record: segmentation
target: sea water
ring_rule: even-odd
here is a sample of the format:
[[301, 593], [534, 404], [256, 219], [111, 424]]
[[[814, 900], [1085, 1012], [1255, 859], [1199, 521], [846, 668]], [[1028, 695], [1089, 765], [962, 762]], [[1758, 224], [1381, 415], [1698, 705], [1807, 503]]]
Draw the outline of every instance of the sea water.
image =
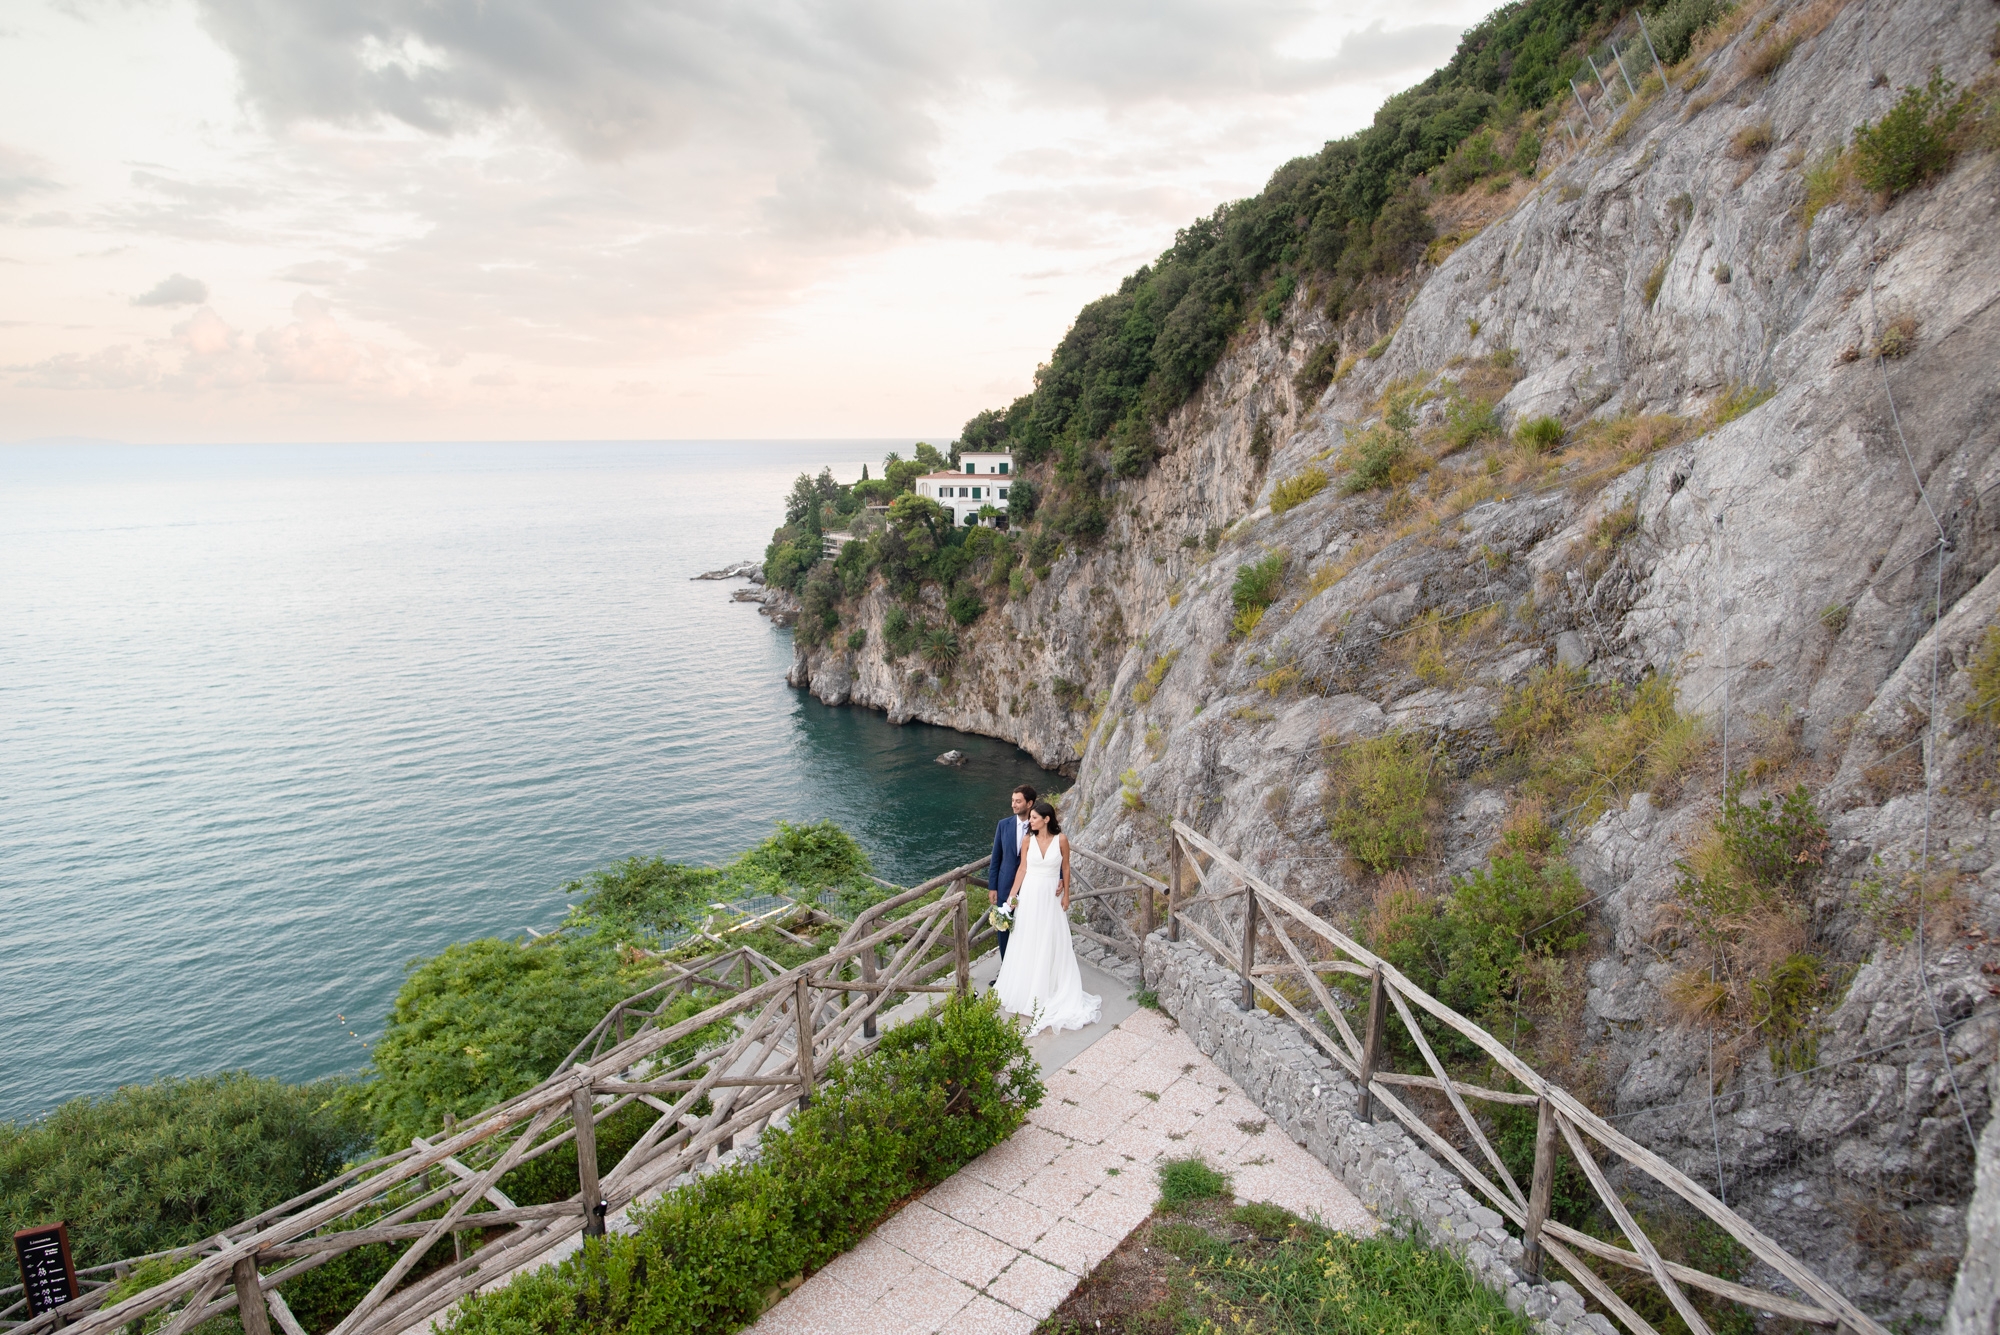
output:
[[[64, 1099], [158, 1076], [243, 1068], [296, 1081], [361, 1067], [409, 962], [461, 939], [552, 928], [564, 915], [563, 883], [634, 853], [720, 863], [769, 835], [775, 822], [833, 818], [862, 841], [882, 875], [905, 884], [984, 854], [1013, 784], [1053, 779], [1014, 746], [820, 703], [785, 684], [790, 635], [729, 594], [745, 585], [689, 577], [761, 553], [795, 475], [831, 464], [846, 477], [910, 441], [0, 448], [0, 1120], [32, 1118]], [[950, 747], [970, 754], [962, 769], [934, 763]]]

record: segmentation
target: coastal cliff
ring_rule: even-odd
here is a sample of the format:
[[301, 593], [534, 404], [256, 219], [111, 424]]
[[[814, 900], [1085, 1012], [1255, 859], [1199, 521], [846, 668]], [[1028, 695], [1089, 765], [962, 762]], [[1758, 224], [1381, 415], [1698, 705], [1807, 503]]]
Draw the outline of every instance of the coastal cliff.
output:
[[[1161, 866], [1168, 820], [1180, 816], [1331, 919], [1378, 931], [1411, 903], [1439, 905], [1530, 826], [1581, 885], [1577, 943], [1546, 953], [1525, 1050], [1886, 1320], [1993, 1330], [1995, 1200], [1974, 1200], [1976, 1144], [1996, 1099], [2000, 909], [2000, 573], [2000, 170], [1993, 103], [1996, 10], [1965, 0], [1744, 5], [1666, 79], [1601, 99], [1567, 131], [1551, 122], [1533, 178], [1433, 199], [1436, 239], [1416, 266], [1335, 303], [1315, 280], [1236, 333], [1196, 393], [1164, 418], [1144, 472], [1105, 480], [1105, 521], [967, 626], [948, 665], [882, 655], [884, 621], [901, 601], [879, 580], [841, 612], [864, 646], [801, 648], [790, 679], [821, 698], [1005, 738], [1078, 777], [1064, 810], [1077, 841], [1137, 866]], [[1934, 123], [1953, 105], [1950, 165], [1904, 187], [1869, 190], [1854, 178], [1855, 129], [1890, 123], [1928, 87]], [[1731, 837], [1779, 826], [1788, 810], [1797, 865], [1748, 900], [1723, 902]], [[1421, 758], [1409, 827], [1374, 845], [1366, 763], [1395, 778], [1398, 759]], [[929, 585], [918, 597], [941, 620], [946, 591]], [[1991, 1133], [1977, 1175], [1994, 1189]]]

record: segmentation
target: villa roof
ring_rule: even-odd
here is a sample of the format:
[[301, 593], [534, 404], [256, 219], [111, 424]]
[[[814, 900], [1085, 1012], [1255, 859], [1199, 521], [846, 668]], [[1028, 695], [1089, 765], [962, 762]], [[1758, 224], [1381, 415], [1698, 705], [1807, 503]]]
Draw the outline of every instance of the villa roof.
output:
[[931, 480], [954, 479], [960, 481], [971, 479], [982, 482], [990, 481], [995, 478], [1011, 476], [1006, 474], [975, 474], [958, 471], [942, 471], [920, 475], [919, 480]]

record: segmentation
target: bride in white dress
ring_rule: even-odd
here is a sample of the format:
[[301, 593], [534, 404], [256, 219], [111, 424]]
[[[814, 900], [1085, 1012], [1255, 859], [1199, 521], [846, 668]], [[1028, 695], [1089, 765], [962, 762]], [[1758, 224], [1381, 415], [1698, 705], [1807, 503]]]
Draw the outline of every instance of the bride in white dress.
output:
[[1046, 800], [1033, 805], [1010, 900], [1016, 907], [1008, 946], [994, 988], [1005, 1011], [1030, 1017], [1029, 1037], [1045, 1029], [1078, 1029], [1100, 1021], [1101, 998], [1084, 992], [1072, 944], [1067, 913], [1070, 899], [1069, 846], [1060, 829], [1054, 808]]

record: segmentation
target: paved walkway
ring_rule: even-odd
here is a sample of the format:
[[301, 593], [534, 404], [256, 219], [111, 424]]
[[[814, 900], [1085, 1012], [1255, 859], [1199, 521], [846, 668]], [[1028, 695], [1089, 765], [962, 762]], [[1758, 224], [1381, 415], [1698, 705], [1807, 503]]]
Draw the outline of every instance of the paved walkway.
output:
[[766, 1313], [752, 1335], [926, 1335], [947, 1328], [955, 1335], [1031, 1332], [1154, 1209], [1158, 1162], [1197, 1153], [1232, 1176], [1238, 1197], [1272, 1203], [1350, 1232], [1371, 1232], [1375, 1221], [1330, 1170], [1290, 1140], [1164, 1016], [1127, 1001], [1131, 987], [1085, 964], [1085, 987], [1104, 995], [1106, 1023], [1076, 1033], [1039, 1036], [1031, 1045], [1042, 1064], [1048, 1097], [1017, 1133], [908, 1206]]

